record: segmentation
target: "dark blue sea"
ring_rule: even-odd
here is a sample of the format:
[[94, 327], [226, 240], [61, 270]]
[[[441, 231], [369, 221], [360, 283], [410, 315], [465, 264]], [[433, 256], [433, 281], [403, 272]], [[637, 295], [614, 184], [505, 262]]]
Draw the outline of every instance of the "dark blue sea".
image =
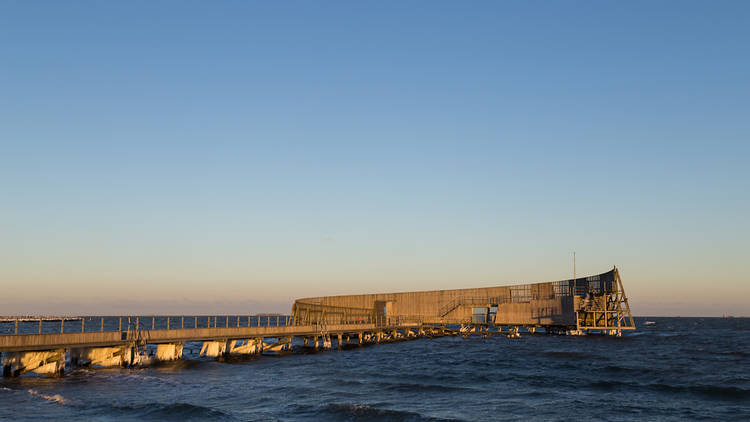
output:
[[[488, 339], [452, 337], [414, 340], [345, 350], [273, 357], [265, 356], [252, 360], [222, 363], [198, 357], [199, 344], [186, 345], [184, 361], [137, 369], [72, 369], [62, 378], [27, 376], [0, 380], [0, 420], [61, 420], [96, 421], [145, 420], [291, 421], [310, 420], [333, 421], [382, 421], [621, 420], [714, 420], [727, 421], [750, 420], [750, 318], [636, 318], [639, 329], [620, 338], [600, 336], [579, 337], [528, 335], [516, 340], [494, 335]], [[655, 321], [656, 325], [644, 326], [646, 320]]]

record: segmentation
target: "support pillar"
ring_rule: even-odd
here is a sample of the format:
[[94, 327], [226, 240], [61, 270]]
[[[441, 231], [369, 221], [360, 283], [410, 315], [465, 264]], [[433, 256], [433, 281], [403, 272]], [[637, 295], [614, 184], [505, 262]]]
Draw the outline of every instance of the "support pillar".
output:
[[82, 348], [73, 348], [70, 352], [70, 361], [73, 366], [85, 366], [120, 367], [127, 367], [133, 363], [132, 352], [131, 350], [132, 346], [118, 346], [114, 347]]
[[156, 358], [159, 361], [170, 361], [182, 359], [184, 343], [178, 342], [179, 343], [159, 344], [157, 345]]
[[262, 339], [258, 338], [244, 340], [232, 341], [228, 353], [232, 355], [250, 355], [259, 354], [261, 349]]
[[276, 343], [263, 343], [263, 350], [275, 353], [280, 353], [288, 350], [291, 346], [291, 337], [283, 337], [277, 339]]
[[507, 338], [520, 338], [519, 327], [517, 326], [513, 326], [515, 327], [509, 327], [509, 332], [507, 336]]
[[53, 376], [60, 376], [64, 375], [64, 371], [66, 358], [66, 349], [55, 349], [57, 350], [24, 352], [7, 352], [3, 353], [3, 375], [9, 377], [16, 377], [28, 372], [33, 372]]
[[226, 353], [227, 343], [226, 341], [204, 341], [200, 353], [201, 356], [214, 357], [218, 357], [223, 355]]

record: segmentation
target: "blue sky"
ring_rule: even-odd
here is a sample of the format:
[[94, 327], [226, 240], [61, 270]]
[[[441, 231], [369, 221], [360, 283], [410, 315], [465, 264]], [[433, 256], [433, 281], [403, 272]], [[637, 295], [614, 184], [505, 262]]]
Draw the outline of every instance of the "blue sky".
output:
[[579, 273], [597, 273], [619, 266], [635, 313], [653, 315], [750, 315], [750, 280], [745, 269], [750, 253], [750, 171], [747, 164], [750, 150], [750, 7], [747, 2], [381, 2], [374, 4], [343, 2], [46, 2], [0, 1], [0, 285], [0, 313], [247, 312], [287, 309], [295, 297], [363, 292], [485, 286], [567, 278], [572, 274], [571, 253], [577, 251]]

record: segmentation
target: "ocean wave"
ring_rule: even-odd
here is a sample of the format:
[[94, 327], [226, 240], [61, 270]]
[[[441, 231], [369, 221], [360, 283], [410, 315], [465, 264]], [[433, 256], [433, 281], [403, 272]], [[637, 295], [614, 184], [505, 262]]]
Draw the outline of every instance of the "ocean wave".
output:
[[449, 386], [437, 384], [400, 383], [377, 383], [386, 390], [402, 392], [450, 392], [471, 390], [475, 390], [471, 387], [453, 386]]
[[33, 396], [39, 397], [49, 401], [57, 403], [63, 405], [67, 404], [69, 401], [60, 395], [59, 394], [49, 395], [44, 394], [32, 389], [26, 391]]
[[125, 380], [132, 380], [137, 382], [160, 383], [166, 384], [172, 386], [178, 386], [182, 384], [177, 381], [170, 378], [161, 377], [150, 375], [148, 375], [136, 372], [132, 372], [127, 374], [123, 376], [118, 374], [118, 378]]
[[731, 387], [711, 385], [674, 386], [666, 384], [653, 384], [648, 387], [662, 391], [680, 393], [686, 392], [705, 396], [713, 399], [726, 400], [735, 400], [744, 401], [750, 399], [750, 390], [748, 390], [736, 387]]
[[361, 404], [329, 404], [321, 411], [333, 420], [379, 421], [400, 422], [418, 422], [425, 421], [436, 422], [461, 421], [457, 419], [446, 419], [427, 417], [415, 412], [403, 411], [387, 409], [381, 409]]
[[548, 357], [554, 358], [569, 359], [593, 359], [595, 358], [601, 360], [601, 356], [597, 356], [589, 353], [574, 351], [550, 351], [543, 354]]
[[217, 409], [186, 403], [174, 403], [170, 404], [158, 403], [145, 403], [143, 404], [130, 406], [126, 405], [122, 406], [103, 406], [98, 409], [105, 410], [108, 415], [114, 413], [123, 416], [133, 417], [139, 420], [176, 420], [180, 421], [201, 420], [231, 421], [236, 420], [232, 416]]
[[[633, 369], [632, 368], [628, 368], [616, 365], [608, 365], [603, 368], [603, 369], [607, 371], [614, 372], [624, 372], [628, 373], [633, 371]], [[639, 369], [639, 371], [641, 370], [643, 369]]]
[[343, 379], [345, 380], [340, 380], [330, 381], [332, 382], [339, 386], [345, 386], [358, 387], [366, 385], [368, 383], [361, 381], [349, 379]]
[[674, 385], [661, 383], [649, 384], [642, 384], [629, 382], [609, 381], [601, 381], [590, 383], [588, 387], [599, 390], [610, 391], [616, 390], [621, 391], [625, 391], [629, 390], [634, 391], [642, 390], [662, 393], [693, 394], [703, 396], [717, 400], [744, 401], [750, 399], [750, 390], [730, 386], [708, 385]]

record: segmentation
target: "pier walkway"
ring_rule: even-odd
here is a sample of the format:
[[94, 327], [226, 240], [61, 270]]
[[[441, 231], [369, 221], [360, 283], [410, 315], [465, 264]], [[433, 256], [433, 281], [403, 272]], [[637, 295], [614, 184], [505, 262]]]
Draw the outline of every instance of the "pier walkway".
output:
[[618, 271], [616, 267], [609, 272], [577, 279], [520, 285], [465, 289], [321, 297], [298, 299], [292, 307], [291, 315], [219, 316], [184, 316], [40, 318], [36, 321], [27, 317], [16, 319], [3, 318], [0, 322], [0, 351], [2, 358], [3, 376], [16, 376], [31, 372], [61, 376], [67, 366], [129, 366], [181, 359], [185, 343], [202, 341], [201, 356], [224, 359], [240, 356], [290, 352], [295, 338], [298, 346], [315, 350], [332, 348], [335, 340], [337, 348], [350, 346], [446, 335], [502, 334], [515, 339], [521, 331], [533, 333], [540, 329], [545, 333], [582, 335], [591, 331], [620, 336], [623, 330], [636, 329]]
[[459, 330], [428, 324], [401, 321], [396, 318], [333, 324], [319, 321], [298, 326], [290, 315], [271, 315], [225, 316], [156, 316], [124, 317], [4, 318], [0, 322], [0, 350], [2, 361], [3, 376], [16, 376], [31, 372], [61, 376], [67, 366], [84, 366], [125, 367], [181, 359], [184, 345], [191, 342], [202, 343], [200, 355], [208, 357], [223, 359], [264, 354], [277, 354], [290, 351], [294, 338], [304, 347], [313, 350], [325, 350], [343, 347], [458, 333]]

